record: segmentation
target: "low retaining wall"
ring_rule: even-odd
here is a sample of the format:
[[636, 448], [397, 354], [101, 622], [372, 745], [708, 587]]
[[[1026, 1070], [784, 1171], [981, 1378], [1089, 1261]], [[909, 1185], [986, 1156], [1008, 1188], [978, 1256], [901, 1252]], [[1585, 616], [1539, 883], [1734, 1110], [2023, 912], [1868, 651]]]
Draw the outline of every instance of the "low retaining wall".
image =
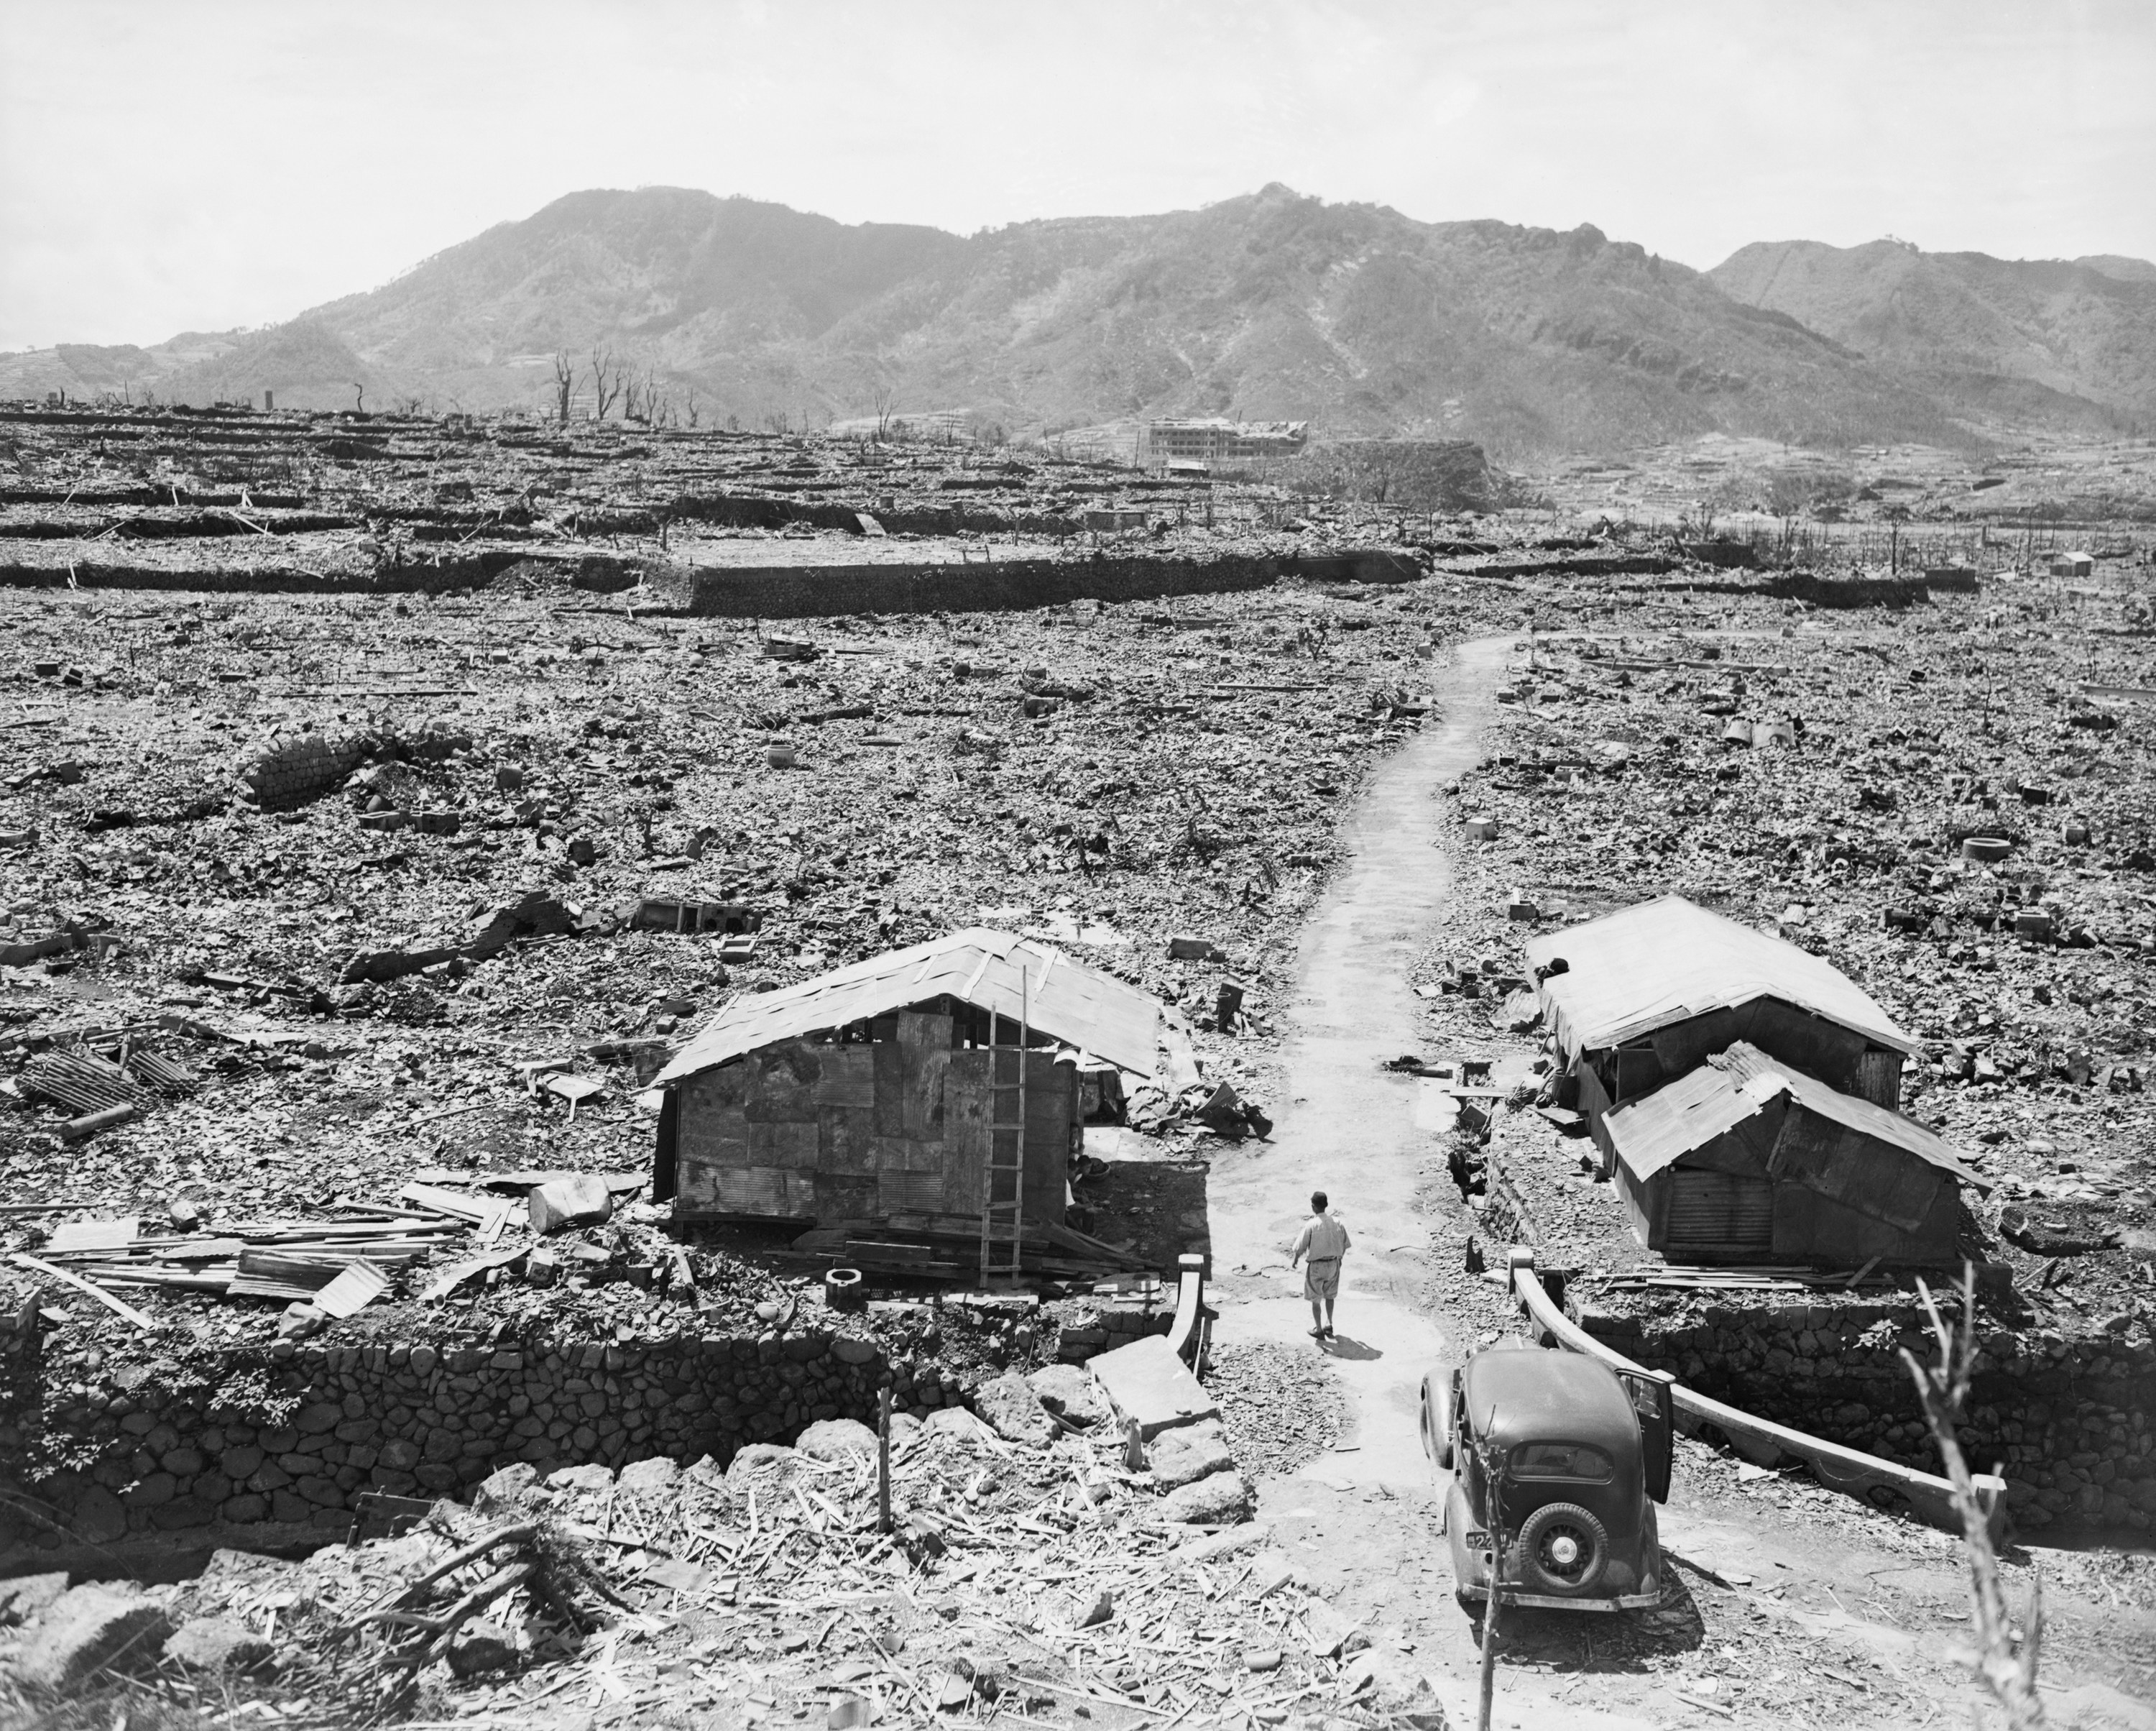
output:
[[[57, 1516], [60, 1528], [0, 1497], [0, 1565], [10, 1553], [218, 1526], [305, 1524], [341, 1533], [357, 1497], [371, 1490], [416, 1496], [459, 1493], [510, 1461], [549, 1468], [595, 1461], [613, 1468], [649, 1456], [728, 1459], [746, 1443], [789, 1440], [812, 1421], [844, 1416], [873, 1424], [886, 1379], [901, 1411], [971, 1404], [973, 1385], [927, 1359], [891, 1357], [871, 1335], [827, 1327], [788, 1333], [683, 1335], [628, 1343], [571, 1338], [471, 1343], [293, 1344], [136, 1359], [64, 1387], [46, 1384], [33, 1307], [0, 1321], [0, 1484], [18, 1487]], [[1060, 1331], [1055, 1356], [1074, 1364], [1171, 1326], [1170, 1309], [1143, 1304], [1101, 1306]]]
[[770, 618], [1029, 609], [1086, 599], [1113, 602], [1255, 590], [1291, 578], [1320, 582], [1400, 583], [1418, 580], [1424, 573], [1412, 557], [1385, 550], [1307, 557], [1235, 556], [1204, 560], [1170, 556], [1101, 553], [1091, 557], [1034, 558], [963, 563], [873, 563], [746, 568], [673, 568], [653, 574], [651, 583], [685, 613], [711, 617]]
[[[1566, 1307], [1584, 1331], [1614, 1350], [1705, 1394], [1768, 1419], [1930, 1473], [1942, 1471], [1899, 1348], [1905, 1346], [1928, 1362], [1934, 1350], [1922, 1307], [1914, 1301], [1767, 1305], [1708, 1304], [1690, 1320], [1613, 1313], [1582, 1303], [1575, 1292]], [[2148, 1410], [2156, 1385], [2156, 1345], [2071, 1343], [2054, 1333], [2016, 1333], [1994, 1328], [1983, 1334], [1962, 1446], [1973, 1471], [1988, 1471], [2002, 1461], [2010, 1512], [2019, 1526], [2030, 1532], [2057, 1524], [2148, 1531], [2156, 1524], [2156, 1444]]]
[[[818, 1418], [875, 1419], [880, 1386], [888, 1374], [901, 1410], [963, 1403], [971, 1394], [929, 1364], [891, 1361], [871, 1337], [824, 1330], [757, 1336], [688, 1336], [624, 1343], [576, 1339], [440, 1348], [424, 1343], [269, 1348], [153, 1359], [59, 1389], [38, 1386], [35, 1331], [8, 1324], [0, 1400], [0, 1474], [51, 1508], [77, 1541], [109, 1544], [131, 1533], [182, 1530], [217, 1523], [308, 1523], [341, 1531], [356, 1497], [372, 1489], [417, 1496], [458, 1492], [512, 1460], [546, 1467], [596, 1461], [613, 1467], [649, 1456], [728, 1458], [747, 1442], [788, 1439]], [[57, 1547], [64, 1538], [0, 1498], [0, 1547]]]

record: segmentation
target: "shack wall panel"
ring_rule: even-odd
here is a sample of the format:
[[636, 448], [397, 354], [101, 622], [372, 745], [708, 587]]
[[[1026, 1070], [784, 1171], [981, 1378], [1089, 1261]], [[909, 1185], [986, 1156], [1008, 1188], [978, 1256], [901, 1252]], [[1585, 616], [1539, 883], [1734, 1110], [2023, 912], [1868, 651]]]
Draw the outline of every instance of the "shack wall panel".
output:
[[814, 1122], [817, 1108], [813, 1090], [821, 1068], [816, 1048], [803, 1041], [786, 1041], [752, 1054], [746, 1059], [752, 1072], [746, 1108], [752, 1122]]
[[988, 1054], [984, 1049], [951, 1054], [945, 1077], [944, 1191], [946, 1205], [951, 1212], [978, 1214], [981, 1208], [990, 1146], [990, 1095], [988, 1089]]
[[1658, 1204], [1666, 1199], [1668, 1175], [1667, 1168], [1644, 1182], [1637, 1178], [1621, 1160], [1616, 1162], [1613, 1180], [1635, 1240], [1642, 1247], [1651, 1247], [1660, 1241], [1657, 1217]]
[[1707, 1263], [1769, 1260], [1774, 1246], [1774, 1186], [1764, 1179], [1697, 1169], [1681, 1163], [1671, 1169], [1672, 1183], [1661, 1251], [1672, 1261]]
[[947, 1194], [945, 1172], [941, 1169], [883, 1172], [878, 1178], [878, 1205], [882, 1214], [947, 1212]]
[[813, 1172], [818, 1162], [819, 1125], [813, 1119], [800, 1122], [750, 1122], [747, 1127], [750, 1164], [758, 1167], [796, 1169]]
[[1861, 1061], [1868, 1044], [1864, 1036], [1774, 998], [1761, 998], [1738, 1009], [1739, 1036], [1774, 1056], [1845, 1093], [1856, 1093]]
[[1953, 1184], [1943, 1184], [1932, 1208], [1913, 1230], [1900, 1228], [1795, 1183], [1776, 1186], [1774, 1248], [1774, 1260], [1810, 1263], [1828, 1268], [1855, 1268], [1877, 1256], [1889, 1266], [1953, 1265], [1956, 1262], [1959, 1207]]
[[821, 1048], [819, 1073], [810, 1091], [818, 1107], [850, 1107], [874, 1108], [875, 1081], [875, 1048], [866, 1045], [831, 1045]]
[[1856, 1084], [1851, 1091], [1856, 1096], [1890, 1111], [1899, 1111], [1904, 1054], [1885, 1049], [1868, 1049], [1862, 1054], [1858, 1065]]
[[1665, 1078], [1680, 1077], [1698, 1066], [1707, 1056], [1725, 1050], [1738, 1037], [1738, 1014], [1732, 1009], [1721, 1008], [1656, 1030], [1648, 1037]]
[[737, 1105], [705, 1106], [693, 1098], [685, 1101], [676, 1130], [677, 1159], [708, 1165], [746, 1165], [749, 1163], [748, 1125], [742, 1107]]
[[892, 1038], [890, 1042], [879, 1042], [870, 1048], [873, 1055], [875, 1131], [879, 1137], [901, 1137], [906, 1135], [905, 1106], [906, 1093], [906, 1067], [908, 1054]]
[[1682, 1156], [1682, 1166], [1688, 1169], [1715, 1172], [1762, 1180], [1768, 1179], [1767, 1151], [1742, 1133], [1758, 1122], [1756, 1118], [1738, 1126]]
[[897, 1133], [923, 1141], [942, 1140], [946, 1109], [945, 1076], [952, 1058], [952, 1017], [907, 1011], [897, 1017], [898, 1046], [902, 1058], [901, 1071], [903, 1093]]
[[1929, 1213], [1939, 1185], [1953, 1186], [1950, 1178], [1915, 1155], [1799, 1107], [1789, 1112], [1774, 1149], [1773, 1170], [1779, 1181], [1799, 1184], [1847, 1207], [1909, 1232], [1914, 1230]]
[[875, 1115], [871, 1103], [857, 1107], [833, 1105], [824, 1106], [819, 1113], [817, 1168], [819, 1171], [837, 1174], [872, 1174], [877, 1168]]
[[[791, 1192], [793, 1174], [784, 1169], [764, 1167], [746, 1167], [716, 1169], [713, 1174], [711, 1206], [715, 1211], [786, 1217], [797, 1212]], [[813, 1199], [808, 1211], [813, 1213]]]
[[880, 1210], [880, 1180], [875, 1173], [862, 1174], [839, 1174], [826, 1170], [816, 1174], [817, 1215], [823, 1220], [873, 1219]]

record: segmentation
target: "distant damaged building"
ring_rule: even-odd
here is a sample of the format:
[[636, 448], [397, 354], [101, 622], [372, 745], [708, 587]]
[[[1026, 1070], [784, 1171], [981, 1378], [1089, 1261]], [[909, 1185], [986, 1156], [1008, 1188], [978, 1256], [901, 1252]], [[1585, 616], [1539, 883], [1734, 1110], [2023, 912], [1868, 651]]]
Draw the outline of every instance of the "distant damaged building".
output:
[[1806, 1264], [1851, 1268], [1877, 1260], [1891, 1266], [1951, 1265], [1958, 1261], [1962, 1185], [1985, 1188], [1941, 1137], [1897, 1113], [1842, 1093], [1742, 1040], [1645, 1098], [1609, 1112], [1604, 1126], [1615, 1159], [1614, 1179], [1638, 1241], [1675, 1262]]
[[1152, 469], [1172, 468], [1179, 465], [1245, 461], [1266, 457], [1294, 455], [1304, 449], [1307, 437], [1307, 422], [1240, 423], [1219, 418], [1155, 419], [1143, 424], [1139, 431], [1136, 459], [1137, 466]]
[[1527, 945], [1527, 961], [1537, 976], [1540, 1009], [1566, 1073], [1577, 1079], [1578, 1102], [1606, 1160], [1614, 1156], [1604, 1125], [1609, 1113], [1694, 1071], [1707, 1057], [1743, 1041], [1845, 1094], [1892, 1112], [1899, 1107], [1902, 1065], [1917, 1046], [1873, 999], [1831, 963], [1671, 894], [1537, 939]]
[[1162, 1006], [1148, 994], [1040, 943], [979, 927], [868, 959], [788, 989], [740, 996], [720, 1011], [654, 1078], [664, 1094], [654, 1190], [683, 1217], [860, 1220], [903, 1215], [978, 1216], [989, 1202], [1020, 1205], [1026, 1220], [1064, 1223], [1070, 1166], [1080, 1148], [1089, 1074], [1151, 1077], [1159, 1061]]

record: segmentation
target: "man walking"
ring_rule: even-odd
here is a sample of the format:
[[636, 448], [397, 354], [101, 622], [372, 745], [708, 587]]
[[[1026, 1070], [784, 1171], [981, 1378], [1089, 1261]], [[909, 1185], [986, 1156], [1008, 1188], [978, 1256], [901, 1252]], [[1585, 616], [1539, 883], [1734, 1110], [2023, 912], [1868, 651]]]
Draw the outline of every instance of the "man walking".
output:
[[1351, 1242], [1346, 1229], [1327, 1214], [1328, 1197], [1320, 1190], [1311, 1196], [1312, 1216], [1302, 1227], [1291, 1250], [1291, 1267], [1307, 1257], [1305, 1295], [1311, 1303], [1313, 1323], [1311, 1336], [1320, 1340], [1333, 1338], [1333, 1312], [1338, 1292], [1341, 1262]]

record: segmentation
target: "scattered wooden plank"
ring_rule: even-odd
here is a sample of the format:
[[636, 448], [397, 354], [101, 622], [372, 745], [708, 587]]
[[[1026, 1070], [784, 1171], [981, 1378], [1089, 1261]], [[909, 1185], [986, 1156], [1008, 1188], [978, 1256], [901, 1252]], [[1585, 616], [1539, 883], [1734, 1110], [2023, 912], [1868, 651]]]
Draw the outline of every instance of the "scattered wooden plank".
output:
[[91, 1297], [144, 1331], [156, 1328], [155, 1319], [131, 1306], [105, 1289], [66, 1270], [23, 1251], [13, 1252], [10, 1260], [18, 1266], [50, 1276]]
[[46, 1247], [49, 1255], [84, 1251], [110, 1250], [130, 1244], [137, 1239], [140, 1229], [139, 1218], [127, 1217], [65, 1223], [55, 1229]]

